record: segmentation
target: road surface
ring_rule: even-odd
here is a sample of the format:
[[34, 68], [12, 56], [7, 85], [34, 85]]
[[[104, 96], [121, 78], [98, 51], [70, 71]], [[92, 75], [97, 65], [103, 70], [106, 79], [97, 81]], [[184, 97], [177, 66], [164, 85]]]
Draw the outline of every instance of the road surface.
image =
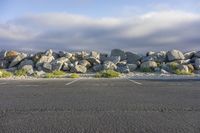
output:
[[200, 133], [200, 81], [191, 81], [187, 80], [177, 81], [156, 81], [119, 79], [103, 79], [99, 80], [95, 79], [78, 79], [67, 80], [24, 80], [14, 80], [8, 81], [4, 80], [0, 80], [0, 133]]

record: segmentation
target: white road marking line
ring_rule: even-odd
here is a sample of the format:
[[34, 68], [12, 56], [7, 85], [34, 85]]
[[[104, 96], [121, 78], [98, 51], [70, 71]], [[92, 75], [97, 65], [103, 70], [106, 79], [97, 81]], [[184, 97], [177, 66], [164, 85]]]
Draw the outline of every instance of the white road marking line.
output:
[[17, 85], [15, 86], [26, 87], [36, 87], [40, 85]]
[[129, 80], [131, 82], [136, 83], [134, 84], [142, 85], [142, 83], [129, 79], [126, 80]]
[[76, 82], [80, 80], [81, 79], [78, 79], [74, 80], [64, 85], [66, 85], [67, 86]]
[[0, 85], [6, 85], [8, 83], [0, 83]]

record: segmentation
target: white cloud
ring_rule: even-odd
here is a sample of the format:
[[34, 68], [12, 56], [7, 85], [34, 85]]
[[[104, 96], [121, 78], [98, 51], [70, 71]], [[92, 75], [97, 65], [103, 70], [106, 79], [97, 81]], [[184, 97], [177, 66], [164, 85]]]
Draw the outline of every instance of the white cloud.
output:
[[[149, 49], [153, 50], [170, 49], [174, 47], [186, 50], [194, 48], [197, 48], [200, 41], [199, 37], [200, 29], [200, 16], [199, 14], [176, 11], [161, 11], [157, 12], [152, 12], [127, 18], [115, 18], [111, 17], [99, 18], [93, 18], [85, 16], [66, 13], [52, 13], [29, 15], [9, 21], [0, 25], [0, 45], [2, 49], [42, 49], [53, 48], [58, 50], [69, 49], [73, 50], [82, 49], [97, 49], [101, 51], [106, 50], [108, 51], [113, 48], [119, 48], [141, 52], [145, 51]], [[186, 46], [190, 43], [190, 47]]]

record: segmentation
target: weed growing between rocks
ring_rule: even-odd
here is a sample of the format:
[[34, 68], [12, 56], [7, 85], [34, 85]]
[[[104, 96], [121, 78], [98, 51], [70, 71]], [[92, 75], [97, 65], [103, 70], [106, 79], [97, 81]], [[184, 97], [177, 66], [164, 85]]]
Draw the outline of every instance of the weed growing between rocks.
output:
[[21, 70], [16, 70], [14, 73], [14, 75], [19, 77], [23, 76], [27, 76], [28, 75], [28, 71], [24, 69], [19, 69]]
[[80, 78], [80, 75], [75, 73], [74, 73], [70, 75], [70, 78]]
[[113, 78], [120, 77], [120, 73], [113, 70], [105, 70], [103, 71], [102, 71], [96, 74], [95, 77], [98, 78]]
[[51, 73], [47, 73], [45, 76], [45, 78], [61, 78], [67, 75], [66, 74], [66, 73], [62, 71], [61, 71], [57, 70], [59, 71], [54, 71]]
[[175, 74], [180, 75], [193, 75], [191, 74], [193, 73], [182, 70], [177, 69], [175, 72]]
[[0, 78], [8, 78], [13, 76], [14, 75], [10, 72], [4, 70], [0, 70]]

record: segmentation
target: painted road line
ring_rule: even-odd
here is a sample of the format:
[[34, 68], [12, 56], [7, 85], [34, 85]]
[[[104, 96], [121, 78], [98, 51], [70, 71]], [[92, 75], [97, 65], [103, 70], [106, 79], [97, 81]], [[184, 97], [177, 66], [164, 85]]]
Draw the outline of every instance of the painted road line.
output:
[[126, 80], [129, 80], [131, 82], [136, 83], [134, 84], [142, 85], [142, 83], [129, 79]]
[[81, 79], [78, 79], [74, 80], [64, 85], [66, 85], [67, 86], [72, 84], [80, 80]]

